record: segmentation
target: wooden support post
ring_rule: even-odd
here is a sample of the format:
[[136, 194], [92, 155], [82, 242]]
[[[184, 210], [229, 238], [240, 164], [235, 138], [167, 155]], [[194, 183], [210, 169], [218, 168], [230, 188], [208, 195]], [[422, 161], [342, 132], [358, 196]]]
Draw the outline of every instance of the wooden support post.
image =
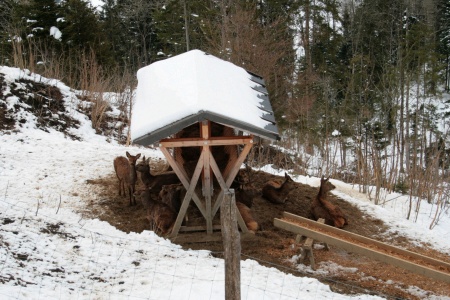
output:
[[[202, 189], [202, 193], [205, 199], [206, 209], [206, 216], [207, 234], [212, 234], [213, 232], [212, 218], [211, 209], [211, 203], [212, 185], [210, 165], [210, 159], [213, 158], [210, 151], [211, 150], [206, 141], [202, 149], [203, 165]], [[203, 139], [208, 140], [210, 137], [210, 122], [205, 120], [201, 124], [201, 135]]]
[[[309, 257], [311, 269], [316, 270], [315, 265], [315, 261], [313, 253], [314, 241], [314, 239], [308, 237], [303, 244], [301, 248], [302, 248], [299, 260], [305, 260]], [[296, 237], [296, 242], [298, 243], [303, 239], [302, 235], [298, 234]], [[319, 218], [317, 221], [318, 223], [325, 224], [325, 220], [323, 218]], [[329, 250], [328, 244], [324, 242], [325, 246], [325, 250]]]
[[224, 202], [223, 200], [220, 209], [221, 229], [224, 249], [225, 267], [225, 299], [230, 300], [236, 300], [240, 299], [240, 256], [241, 251], [240, 236], [237, 225], [236, 209], [235, 200], [234, 189], [231, 189], [224, 192]]
[[[188, 208], [191, 199], [193, 199], [199, 209], [205, 218], [206, 219], [207, 213], [199, 199], [195, 193], [195, 187], [200, 175], [203, 168], [203, 161], [204, 160], [200, 159], [194, 172], [191, 182], [189, 183], [187, 179], [181, 171], [182, 169], [174, 169], [187, 191], [176, 220], [171, 233], [171, 238], [177, 235], [184, 217]], [[168, 160], [172, 159], [171, 155], [168, 153], [167, 149], [161, 147], [162, 152], [165, 153]], [[175, 162], [172, 166], [177, 166]], [[202, 158], [203, 153], [200, 157]]]
[[[211, 137], [211, 125], [209, 121], [201, 121], [200, 126], [201, 138], [186, 138], [164, 139], [160, 141], [159, 147], [176, 174], [187, 191], [171, 233], [171, 237], [176, 237], [181, 227], [182, 221], [185, 215], [191, 200], [196, 204], [206, 221], [206, 230], [208, 235], [212, 235], [215, 228], [213, 224], [213, 220], [223, 201], [223, 191], [230, 187], [242, 164], [253, 146], [253, 136], [241, 137], [231, 136], [215, 137]], [[191, 179], [188, 176], [183, 164], [177, 161], [167, 148], [177, 148], [180, 147], [201, 147], [202, 151]], [[233, 159], [229, 161], [223, 174], [221, 173], [211, 152], [211, 147], [216, 146], [236, 146], [240, 144], [245, 144], [244, 148], [237, 159]], [[214, 202], [212, 200], [213, 191], [213, 173], [222, 188]], [[199, 177], [202, 173], [202, 194], [204, 198], [204, 204], [200, 199], [195, 191]], [[248, 229], [240, 213], [237, 210], [237, 221], [243, 233], [248, 233]], [[204, 229], [194, 225], [193, 230]], [[185, 227], [182, 231], [186, 231]]]

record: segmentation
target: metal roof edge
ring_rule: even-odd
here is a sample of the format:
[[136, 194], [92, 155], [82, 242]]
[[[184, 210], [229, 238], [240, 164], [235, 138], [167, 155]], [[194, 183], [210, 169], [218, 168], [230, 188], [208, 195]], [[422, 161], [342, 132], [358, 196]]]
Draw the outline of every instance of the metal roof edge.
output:
[[277, 128], [273, 124], [273, 130], [265, 130], [247, 123], [235, 120], [219, 114], [202, 110], [197, 113], [189, 116], [167, 125], [152, 132], [148, 133], [133, 140], [133, 143], [145, 146], [153, 144], [178, 132], [191, 125], [204, 120], [208, 120], [238, 129], [255, 135], [264, 138], [275, 141], [280, 140]]
[[137, 138], [133, 140], [133, 143], [145, 146], [153, 144], [158, 142], [162, 139], [166, 138], [172, 135], [177, 133], [183, 129], [195, 123], [199, 122], [199, 113], [191, 115], [184, 118], [176, 121], [153, 131]]

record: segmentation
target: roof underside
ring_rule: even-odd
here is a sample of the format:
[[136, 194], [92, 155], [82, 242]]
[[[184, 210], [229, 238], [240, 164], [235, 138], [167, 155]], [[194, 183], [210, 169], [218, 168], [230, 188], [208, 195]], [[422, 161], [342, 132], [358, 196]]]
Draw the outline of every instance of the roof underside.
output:
[[194, 50], [189, 52], [155, 63], [138, 71], [138, 85], [136, 102], [133, 108], [133, 117], [131, 127], [131, 134], [134, 143], [142, 145], [153, 144], [176, 133], [193, 124], [207, 120], [240, 130], [266, 139], [279, 140], [278, 130], [264, 81], [261, 77], [234, 65], [198, 50]]
[[205, 111], [202, 111], [196, 114], [176, 121], [169, 125], [156, 130], [133, 140], [134, 143], [141, 145], [148, 145], [153, 144], [161, 140], [177, 133], [183, 129], [193, 124], [207, 120], [240, 130], [258, 136], [272, 140], [278, 140], [279, 136], [276, 132], [276, 126], [274, 125], [274, 131], [271, 135], [269, 131], [264, 131], [256, 127], [252, 127], [224, 116]]

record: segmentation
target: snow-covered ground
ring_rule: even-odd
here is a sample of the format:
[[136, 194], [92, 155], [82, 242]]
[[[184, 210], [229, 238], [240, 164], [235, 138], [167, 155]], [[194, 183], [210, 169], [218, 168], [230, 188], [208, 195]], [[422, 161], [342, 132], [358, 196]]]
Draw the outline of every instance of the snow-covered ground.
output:
[[[141, 153], [147, 157], [163, 157], [159, 151], [140, 147], [126, 147], [110, 142], [90, 129], [90, 120], [72, 109], [72, 115], [82, 123], [79, 129], [73, 129], [73, 134], [81, 137], [83, 141], [76, 141], [66, 138], [62, 133], [52, 130], [45, 132], [36, 128], [34, 117], [24, 111], [22, 116], [26, 121], [21, 128], [13, 133], [0, 132], [0, 299], [224, 299], [224, 260], [213, 257], [209, 251], [184, 250], [179, 246], [149, 231], [138, 234], [121, 232], [109, 224], [95, 219], [88, 219], [82, 216], [96, 200], [94, 185], [86, 184], [87, 180], [100, 178], [113, 173], [112, 160], [128, 151], [133, 154]], [[390, 225], [392, 230], [419, 242], [430, 243], [431, 247], [450, 254], [450, 218], [447, 212], [433, 230], [428, 229], [433, 216], [430, 212], [436, 208], [423, 203], [417, 222], [405, 220], [407, 198], [396, 194], [389, 195], [386, 207], [376, 206], [349, 184], [333, 180], [337, 188], [334, 192], [340, 197], [354, 204]], [[299, 277], [266, 267], [251, 259], [241, 261], [241, 299], [381, 299], [376, 296], [367, 295], [349, 296], [332, 292], [328, 286], [313, 278]], [[318, 186], [320, 178], [294, 177], [298, 182]], [[14, 97], [6, 98], [0, 96], [0, 101], [10, 105], [18, 102]], [[13, 70], [0, 68], [0, 72], [7, 72], [12, 78], [20, 75]], [[70, 89], [58, 83], [65, 92], [65, 98], [70, 99]], [[285, 172], [265, 167], [264, 171], [281, 174]]]

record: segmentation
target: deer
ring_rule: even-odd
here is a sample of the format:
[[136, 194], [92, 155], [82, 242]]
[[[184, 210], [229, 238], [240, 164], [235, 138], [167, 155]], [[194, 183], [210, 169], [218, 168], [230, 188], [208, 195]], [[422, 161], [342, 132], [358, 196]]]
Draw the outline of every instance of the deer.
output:
[[284, 204], [287, 198], [287, 193], [294, 188], [294, 182], [290, 176], [285, 172], [285, 180], [281, 183], [272, 180], [265, 183], [262, 189], [262, 196], [266, 199], [275, 204]]
[[119, 196], [126, 196], [125, 187], [127, 187], [129, 195], [130, 206], [136, 205], [136, 201], [134, 195], [137, 178], [136, 167], [136, 162], [140, 156], [140, 153], [136, 155], [131, 155], [127, 150], [126, 154], [127, 158], [123, 156], [116, 157], [114, 160], [114, 167], [117, 178], [118, 178]]
[[171, 171], [166, 172], [156, 175], [151, 174], [150, 169], [150, 158], [146, 159], [144, 155], [141, 162], [140, 161], [136, 167], [136, 169], [140, 174], [141, 180], [145, 187], [151, 190], [151, 193], [155, 193], [158, 194], [161, 190], [164, 185], [167, 185], [181, 183], [175, 172]]
[[254, 186], [252, 183], [251, 173], [252, 171], [250, 167], [246, 166], [246, 169], [241, 169], [240, 171], [234, 180], [231, 186], [235, 191], [235, 195], [236, 201], [245, 204], [249, 208], [251, 208], [253, 204], [253, 199], [259, 195], [260, 195], [260, 191], [256, 188]]
[[244, 204], [240, 202], [236, 201], [236, 206], [244, 221], [250, 233], [254, 233], [259, 229], [259, 225], [252, 216], [250, 208]]
[[162, 186], [161, 190], [159, 193], [159, 197], [160, 201], [170, 206], [174, 211], [178, 213], [180, 211], [182, 199], [182, 193], [184, 189], [183, 185], [181, 184], [169, 184], [171, 185], [166, 185]]
[[335, 189], [335, 186], [329, 181], [330, 177], [325, 179], [323, 175], [321, 178], [321, 183], [317, 197], [312, 201], [310, 210], [313, 217], [317, 220], [321, 218], [325, 219], [325, 224], [341, 228], [348, 224], [347, 219], [344, 214], [339, 207], [333, 204], [327, 199], [327, 195], [329, 191]]
[[135, 192], [135, 197], [140, 201], [141, 201], [146, 211], [146, 217], [154, 231], [158, 230], [161, 234], [165, 235], [171, 231], [175, 223], [177, 217], [177, 213], [171, 207], [165, 203], [152, 199], [150, 189], [146, 188]]

